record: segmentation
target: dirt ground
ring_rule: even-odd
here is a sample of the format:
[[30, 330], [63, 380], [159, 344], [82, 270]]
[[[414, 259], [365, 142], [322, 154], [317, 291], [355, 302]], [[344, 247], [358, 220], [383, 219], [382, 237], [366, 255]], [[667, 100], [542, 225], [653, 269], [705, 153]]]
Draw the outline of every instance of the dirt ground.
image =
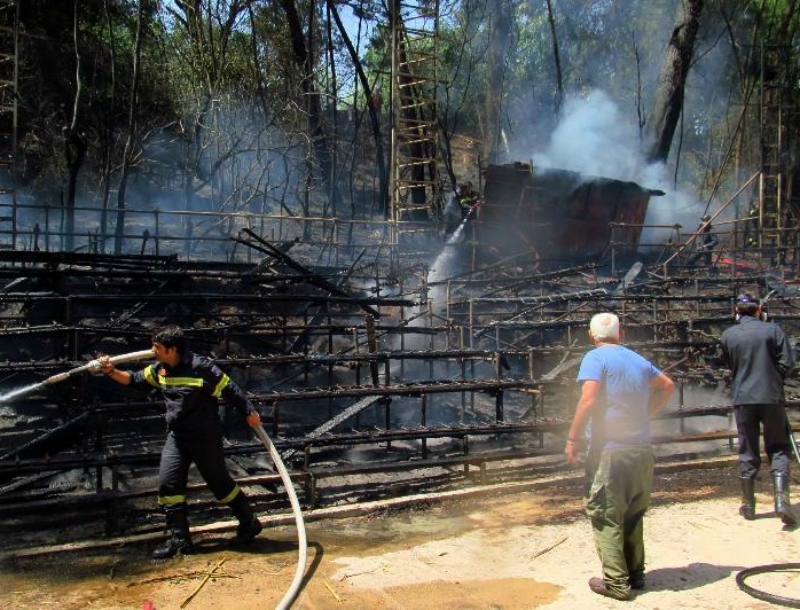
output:
[[[800, 561], [799, 532], [785, 530], [772, 511], [771, 486], [765, 478], [758, 484], [758, 519], [747, 523], [738, 516], [738, 481], [732, 466], [720, 469], [672, 472], [667, 469], [657, 472], [653, 507], [646, 518], [647, 587], [630, 602], [617, 602], [592, 594], [586, 581], [600, 572], [589, 526], [581, 510], [579, 476], [569, 476], [534, 485], [509, 484], [413, 502], [411, 497], [373, 505], [364, 516], [334, 519], [329, 515], [309, 513], [307, 522], [308, 554], [304, 582], [293, 609], [359, 608], [418, 609], [445, 608], [472, 609], [583, 608], [689, 608], [742, 609], [775, 607], [738, 589], [734, 576], [745, 567]], [[145, 559], [155, 542], [122, 545], [107, 539], [101, 549], [49, 553], [28, 557], [0, 557], [0, 607], [19, 609], [140, 609], [150, 600], [157, 610], [259, 609], [275, 607], [291, 584], [299, 559], [295, 527], [268, 523], [263, 534], [245, 554], [227, 549], [224, 533], [196, 533], [201, 553], [158, 563]], [[786, 597], [800, 598], [800, 572], [788, 572], [748, 578], [749, 585]]]

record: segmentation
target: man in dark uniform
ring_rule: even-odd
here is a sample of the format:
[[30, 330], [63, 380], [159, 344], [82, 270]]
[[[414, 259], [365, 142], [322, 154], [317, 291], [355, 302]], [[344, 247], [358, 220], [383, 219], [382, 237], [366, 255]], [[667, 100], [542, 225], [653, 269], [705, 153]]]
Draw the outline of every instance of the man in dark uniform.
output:
[[459, 194], [459, 202], [464, 216], [466, 217], [470, 211], [479, 201], [478, 195], [474, 188], [472, 181], [468, 181], [461, 185], [458, 192]]
[[747, 521], [755, 518], [754, 482], [761, 465], [759, 435], [762, 424], [765, 450], [770, 461], [774, 487], [775, 512], [785, 525], [792, 526], [798, 522], [791, 509], [789, 483], [791, 447], [788, 422], [784, 404], [784, 379], [795, 363], [794, 355], [784, 331], [776, 324], [762, 320], [762, 309], [759, 301], [749, 294], [742, 294], [736, 302], [737, 324], [724, 332], [720, 341], [723, 360], [732, 372], [731, 387], [732, 401], [735, 409], [739, 448], [739, 462], [742, 492], [742, 503], [739, 512]]
[[758, 237], [759, 231], [759, 201], [755, 198], [750, 204], [748, 208], [747, 219], [745, 222], [744, 247], [752, 249], [758, 247], [759, 243]]
[[159, 474], [158, 502], [164, 509], [171, 536], [166, 545], [153, 553], [154, 559], [166, 559], [179, 553], [190, 554], [194, 551], [188, 527], [186, 497], [189, 467], [193, 461], [206, 483], [219, 502], [230, 507], [239, 521], [234, 544], [248, 544], [262, 531], [262, 525], [255, 515], [245, 494], [234, 481], [228, 472], [223, 451], [221, 426], [218, 413], [218, 400], [220, 396], [247, 415], [248, 424], [252, 427], [260, 426], [259, 414], [238, 386], [208, 359], [189, 351], [187, 338], [178, 327], [169, 327], [154, 334], [152, 340], [156, 362], [135, 373], [117, 370], [106, 355], [99, 359], [103, 373], [121, 385], [147, 385], [160, 390], [166, 404], [167, 438], [161, 454]]
[[696, 241], [696, 252], [689, 258], [688, 265], [696, 265], [701, 259], [706, 267], [710, 271], [713, 260], [713, 250], [718, 244], [718, 239], [715, 233], [712, 232], [711, 216], [707, 214], [702, 217], [698, 227], [698, 235]]
[[458, 186], [456, 190], [452, 192], [444, 211], [444, 237], [446, 241], [454, 234], [464, 221], [471, 217], [471, 214], [480, 202], [478, 196], [473, 187], [472, 182], [467, 182]]

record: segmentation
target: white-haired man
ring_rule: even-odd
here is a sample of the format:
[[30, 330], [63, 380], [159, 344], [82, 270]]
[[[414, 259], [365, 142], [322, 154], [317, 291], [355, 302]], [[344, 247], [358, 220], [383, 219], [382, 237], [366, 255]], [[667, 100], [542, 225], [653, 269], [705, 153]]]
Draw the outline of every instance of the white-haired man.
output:
[[588, 585], [595, 593], [620, 600], [631, 599], [631, 588], [640, 589], [644, 587], [645, 553], [643, 535], [643, 517], [649, 505], [652, 484], [654, 460], [648, 421], [665, 406], [675, 387], [673, 381], [646, 359], [620, 344], [619, 318], [610, 312], [594, 315], [590, 323], [589, 336], [595, 347], [583, 357], [577, 379], [582, 385], [581, 395], [568, 435], [565, 451], [566, 459], [573, 464], [577, 464], [584, 435], [588, 431], [588, 450], [586, 462], [587, 487], [584, 504], [592, 525], [596, 547], [602, 564], [603, 578], [591, 578]]

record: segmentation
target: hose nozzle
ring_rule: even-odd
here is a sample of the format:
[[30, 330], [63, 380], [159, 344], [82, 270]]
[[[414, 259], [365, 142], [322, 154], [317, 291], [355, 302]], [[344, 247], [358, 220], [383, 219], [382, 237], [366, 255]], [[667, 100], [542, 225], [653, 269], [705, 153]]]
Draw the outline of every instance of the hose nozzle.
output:
[[[61, 382], [77, 374], [87, 372], [95, 374], [101, 370], [101, 365], [99, 360], [95, 359], [84, 365], [75, 368], [52, 376], [46, 379], [41, 383], [44, 385], [50, 385]], [[116, 355], [109, 358], [109, 361], [114, 364], [119, 364], [136, 361], [148, 358], [154, 355], [152, 349]]]

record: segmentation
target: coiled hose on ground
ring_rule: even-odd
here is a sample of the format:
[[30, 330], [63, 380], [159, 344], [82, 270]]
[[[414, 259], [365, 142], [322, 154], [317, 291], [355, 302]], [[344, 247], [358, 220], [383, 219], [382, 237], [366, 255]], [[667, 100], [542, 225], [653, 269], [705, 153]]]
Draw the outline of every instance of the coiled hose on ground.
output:
[[[781, 563], [753, 567], [743, 570], [737, 574], [735, 579], [738, 586], [741, 590], [758, 599], [783, 606], [795, 608], [800, 608], [800, 599], [786, 597], [766, 592], [748, 585], [745, 581], [748, 577], [760, 574], [775, 572], [783, 572], [796, 570], [800, 570], [800, 563]], [[800, 465], [800, 453], [791, 427], [789, 426], [788, 432], [794, 454]]]
[[754, 567], [743, 570], [736, 575], [736, 582], [741, 590], [758, 599], [772, 603], [794, 608], [800, 608], [800, 600], [795, 598], [791, 598], [765, 592], [748, 585], [745, 581], [748, 577], [764, 573], [781, 572], [800, 570], [800, 563], [784, 563], [780, 564], [773, 564]]

